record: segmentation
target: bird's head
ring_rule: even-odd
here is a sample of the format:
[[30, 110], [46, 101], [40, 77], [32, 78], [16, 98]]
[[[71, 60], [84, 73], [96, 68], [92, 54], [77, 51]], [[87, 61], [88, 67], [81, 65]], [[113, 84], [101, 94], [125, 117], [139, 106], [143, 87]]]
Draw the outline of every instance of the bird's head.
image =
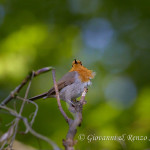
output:
[[74, 59], [74, 61], [72, 63], [72, 67], [74, 67], [79, 66], [77, 67], [82, 66], [82, 62], [79, 60]]

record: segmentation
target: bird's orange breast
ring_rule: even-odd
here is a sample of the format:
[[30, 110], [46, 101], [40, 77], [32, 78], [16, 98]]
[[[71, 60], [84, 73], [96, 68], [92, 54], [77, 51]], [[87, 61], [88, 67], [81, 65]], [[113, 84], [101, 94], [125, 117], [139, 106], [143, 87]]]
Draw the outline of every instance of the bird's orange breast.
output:
[[79, 65], [75, 65], [77, 66], [72, 67], [72, 69], [68, 72], [77, 71], [79, 75], [79, 79], [80, 78], [82, 82], [87, 82], [91, 79], [94, 78], [94, 72], [92, 70], [88, 70], [86, 67]]

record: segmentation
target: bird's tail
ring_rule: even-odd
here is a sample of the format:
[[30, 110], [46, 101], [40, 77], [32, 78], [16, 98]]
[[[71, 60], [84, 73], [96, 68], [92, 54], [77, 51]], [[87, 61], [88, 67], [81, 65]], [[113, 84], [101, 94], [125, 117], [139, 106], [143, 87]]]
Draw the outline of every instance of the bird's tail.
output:
[[30, 98], [28, 99], [32, 101], [42, 98], [47, 97], [48, 92], [41, 94]]

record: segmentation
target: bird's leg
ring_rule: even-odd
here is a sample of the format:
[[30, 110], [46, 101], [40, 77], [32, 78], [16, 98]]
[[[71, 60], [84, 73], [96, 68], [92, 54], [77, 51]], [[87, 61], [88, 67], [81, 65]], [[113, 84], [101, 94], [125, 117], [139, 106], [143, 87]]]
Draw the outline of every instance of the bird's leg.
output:
[[71, 100], [68, 101], [67, 99], [68, 105], [69, 103], [69, 108], [68, 108], [70, 112], [75, 113], [75, 109], [77, 102], [77, 100], [75, 99]]
[[70, 106], [74, 107], [75, 105], [73, 101], [71, 100], [67, 100], [67, 102]]

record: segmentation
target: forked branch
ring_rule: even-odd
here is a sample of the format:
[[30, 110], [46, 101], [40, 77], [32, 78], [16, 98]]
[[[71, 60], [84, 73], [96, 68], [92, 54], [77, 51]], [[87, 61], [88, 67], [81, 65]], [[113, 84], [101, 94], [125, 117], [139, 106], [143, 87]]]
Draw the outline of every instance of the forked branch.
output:
[[[4, 142], [3, 143], [0, 149], [0, 150], [3, 149], [6, 144], [8, 144], [8, 139], [11, 139], [11, 142], [9, 143], [9, 147], [12, 148], [13, 142], [15, 140], [16, 134], [18, 130], [18, 125], [20, 120], [22, 120], [26, 128], [26, 131], [23, 133], [27, 133], [29, 132], [38, 138], [39, 138], [47, 142], [52, 146], [54, 150], [59, 150], [59, 148], [53, 141], [42, 135], [38, 133], [32, 129], [32, 125], [34, 121], [37, 114], [38, 109], [38, 105], [35, 102], [28, 100], [28, 95], [33, 77], [34, 77], [41, 74], [42, 73], [52, 70], [53, 81], [56, 94], [56, 96], [58, 107], [61, 113], [68, 124], [69, 125], [69, 129], [65, 140], [63, 140], [63, 144], [65, 148], [65, 150], [74, 150], [74, 146], [77, 142], [78, 141], [74, 140], [77, 130], [77, 127], [81, 125], [82, 121], [82, 112], [83, 106], [86, 102], [85, 101], [85, 96], [87, 92], [87, 88], [85, 88], [82, 94], [80, 101], [72, 102], [75, 104], [69, 106], [70, 108], [68, 109], [73, 110], [74, 116], [74, 118], [73, 119], [69, 118], [63, 109], [61, 105], [58, 88], [55, 75], [55, 70], [51, 67], [45, 67], [47, 68], [43, 68], [31, 73], [22, 81], [20, 85], [15, 88], [9, 95], [6, 99], [4, 99], [0, 105], [0, 109], [3, 109], [8, 111], [10, 115], [12, 115], [16, 118], [12, 121], [12, 125], [11, 126], [6, 133], [5, 132], [1, 138], [0, 137], [0, 142]], [[23, 110], [24, 108], [25, 102], [27, 102], [31, 103], [36, 106], [36, 110], [35, 111], [32, 119], [30, 123], [29, 123], [27, 118], [23, 116], [22, 115]], [[18, 114], [15, 110], [5, 106], [6, 104], [14, 98], [18, 99], [23, 101], [20, 110]], [[26, 92], [24, 98], [18, 96], [18, 94], [20, 91], [28, 81], [30, 81], [26, 90]]]
[[69, 129], [66, 137], [66, 140], [63, 140], [63, 144], [65, 148], [65, 150], [74, 150], [74, 145], [78, 142], [74, 140], [75, 134], [76, 136], [77, 128], [77, 127], [81, 125], [82, 119], [82, 110], [83, 106], [86, 102], [85, 101], [85, 96], [87, 92], [87, 88], [85, 88], [82, 94], [80, 101], [76, 101], [78, 102], [74, 103], [74, 106], [69, 106], [74, 108], [72, 108], [74, 111], [74, 120], [70, 119], [66, 114], [63, 109], [61, 105], [59, 94], [59, 93], [56, 81], [55, 75], [55, 71], [53, 68], [52, 72], [53, 76], [53, 81], [55, 89], [56, 95], [58, 106], [60, 111], [64, 117], [66, 121], [69, 125]]

